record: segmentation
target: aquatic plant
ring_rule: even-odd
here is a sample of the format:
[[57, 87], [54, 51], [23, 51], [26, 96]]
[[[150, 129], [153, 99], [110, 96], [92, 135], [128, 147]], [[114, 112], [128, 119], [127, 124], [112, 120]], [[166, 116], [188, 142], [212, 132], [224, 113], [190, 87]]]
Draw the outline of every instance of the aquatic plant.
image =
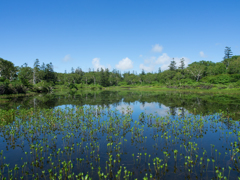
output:
[[[227, 119], [221, 114], [203, 115], [195, 115], [190, 113], [183, 115], [169, 115], [165, 117], [160, 117], [156, 114], [141, 113], [140, 115], [135, 115], [133, 111], [128, 107], [126, 113], [122, 113], [126, 109], [120, 110], [101, 107], [88, 106], [77, 106], [73, 108], [66, 108], [44, 109], [0, 110], [0, 134], [3, 141], [1, 145], [2, 149], [0, 153], [0, 177], [8, 179], [18, 178], [23, 179], [131, 179], [151, 179], [172, 178], [177, 177], [181, 179], [198, 177], [205, 178], [205, 177], [219, 179], [231, 179], [239, 176], [240, 162], [240, 128], [237, 122], [229, 121], [234, 129], [230, 128], [223, 123]], [[15, 158], [10, 158], [13, 154]]]

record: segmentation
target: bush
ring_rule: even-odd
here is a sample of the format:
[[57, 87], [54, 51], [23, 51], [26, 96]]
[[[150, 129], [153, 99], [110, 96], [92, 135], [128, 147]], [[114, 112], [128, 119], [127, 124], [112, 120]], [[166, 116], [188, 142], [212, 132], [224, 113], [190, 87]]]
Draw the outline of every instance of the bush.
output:
[[8, 90], [9, 94], [26, 93], [27, 89], [27, 87], [22, 84], [23, 83], [16, 81], [11, 82], [8, 86]]
[[124, 82], [119, 82], [118, 85], [121, 86], [126, 86], [127, 84], [127, 82], [123, 81]]
[[0, 82], [0, 92], [1, 96], [3, 94], [11, 94], [26, 93], [27, 89], [27, 87], [22, 84], [22, 83], [18, 81], [14, 81], [10, 82], [9, 80], [5, 80], [4, 82]]
[[232, 82], [234, 82], [234, 79], [231, 75], [227, 74], [221, 74], [219, 75], [211, 76], [207, 76], [201, 79], [201, 82], [203, 82], [215, 84], [224, 84]]
[[233, 82], [235, 82], [239, 81], [240, 77], [240, 74], [233, 74], [231, 75], [232, 81]]
[[44, 81], [43, 79], [42, 81], [34, 85], [32, 90], [35, 92], [51, 92], [53, 88], [53, 87], [52, 83]]
[[187, 78], [188, 79], [182, 79], [179, 81], [183, 84], [191, 84], [195, 83], [195, 81], [191, 79]]
[[6, 83], [2, 82], [0, 82], [0, 93], [1, 95], [6, 93], [7, 91], [7, 89], [8, 85]]
[[76, 84], [76, 85], [78, 89], [82, 89], [83, 88], [83, 84], [81, 82], [80, 84]]
[[235, 83], [237, 87], [240, 87], [240, 80], [239, 80]]

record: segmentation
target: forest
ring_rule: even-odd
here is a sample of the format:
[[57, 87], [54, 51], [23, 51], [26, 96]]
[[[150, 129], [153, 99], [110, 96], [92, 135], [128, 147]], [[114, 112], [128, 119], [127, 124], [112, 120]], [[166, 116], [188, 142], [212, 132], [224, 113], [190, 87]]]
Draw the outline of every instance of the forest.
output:
[[93, 89], [102, 89], [102, 87], [109, 87], [118, 86], [123, 87], [146, 86], [152, 86], [179, 89], [190, 89], [194, 88], [203, 89], [219, 88], [217, 89], [234, 88], [240, 88], [240, 56], [234, 55], [233, 54], [230, 47], [226, 47], [224, 51], [224, 56], [222, 61], [216, 63], [211, 61], [202, 60], [197, 62], [193, 62], [186, 67], [184, 58], [181, 59], [179, 68], [177, 67], [174, 59], [170, 62], [168, 70], [162, 71], [160, 66], [157, 72], [146, 73], [143, 69], [141, 73], [127, 71], [123, 73], [118, 70], [114, 69], [111, 71], [108, 69], [99, 69], [95, 70], [90, 68], [88, 72], [83, 72], [79, 66], [77, 69], [72, 68], [70, 73], [62, 73], [54, 72], [53, 65], [51, 62], [48, 64], [42, 63], [40, 66], [40, 61], [36, 59], [33, 67], [29, 67], [25, 62], [21, 67], [14, 65], [11, 61], [0, 58], [0, 94], [14, 94], [30, 92], [51, 92], [57, 87], [63, 87], [66, 89], [76, 88], [75, 89], [90, 87]]

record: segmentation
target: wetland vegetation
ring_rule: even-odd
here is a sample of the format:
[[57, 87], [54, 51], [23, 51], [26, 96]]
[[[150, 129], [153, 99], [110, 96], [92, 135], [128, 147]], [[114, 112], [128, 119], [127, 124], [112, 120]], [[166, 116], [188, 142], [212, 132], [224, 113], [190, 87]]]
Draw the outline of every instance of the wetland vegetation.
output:
[[40, 66], [40, 62], [37, 58], [34, 63], [33, 67], [29, 67], [25, 62], [21, 67], [15, 65], [10, 61], [0, 58], [0, 95], [7, 94], [14, 94], [34, 92], [36, 93], [49, 92], [89, 89], [94, 90], [101, 90], [107, 87], [112, 89], [125, 88], [138, 88], [145, 89], [149, 87], [153, 87], [157, 89], [174, 89], [207, 90], [212, 89], [216, 91], [223, 91], [224, 89], [228, 91], [237, 90], [239, 91], [240, 85], [240, 66], [239, 68], [240, 60], [240, 56], [232, 56], [231, 47], [225, 47], [225, 55], [222, 61], [216, 63], [211, 61], [202, 60], [197, 62], [194, 62], [185, 67], [185, 61], [183, 57], [180, 61], [180, 65], [178, 68], [174, 59], [170, 62], [169, 69], [162, 71], [160, 66], [157, 72], [150, 72], [146, 73], [143, 68], [141, 73], [127, 71], [123, 73], [118, 70], [114, 69], [111, 72], [108, 68], [104, 69], [93, 69], [89, 68], [88, 72], [84, 72], [80, 67], [70, 69], [72, 70], [68, 74], [66, 69], [64, 73], [60, 73], [54, 72], [53, 65], [51, 62], [47, 64], [43, 63]]
[[33, 69], [26, 64], [16, 68], [12, 62], [0, 58], [0, 148], [0, 179], [7, 179], [146, 179], [240, 179], [240, 135], [239, 110], [240, 98], [239, 94], [240, 82], [239, 68], [240, 56], [232, 56], [231, 49], [226, 47], [224, 60], [218, 63], [204, 60], [190, 64], [185, 68], [184, 59], [181, 59], [180, 67], [176, 67], [176, 63], [173, 58], [168, 69], [162, 72], [160, 67], [157, 73], [145, 73], [144, 69], [140, 74], [115, 70], [111, 72], [107, 69], [100, 69], [83, 72], [81, 68], [71, 69], [71, 73], [58, 73], [54, 72], [52, 63], [40, 65], [39, 60], [35, 61]]
[[239, 96], [233, 94], [229, 95], [223, 94], [214, 95], [208, 94], [193, 94], [181, 92], [146, 92], [125, 90], [119, 91], [107, 91], [76, 91], [66, 94], [41, 94], [29, 96], [17, 96], [7, 97], [1, 103], [0, 117], [1, 121], [0, 128], [1, 148], [0, 159], [1, 163], [0, 172], [1, 179], [177, 179], [239, 179], [240, 173], [240, 129], [239, 116]]

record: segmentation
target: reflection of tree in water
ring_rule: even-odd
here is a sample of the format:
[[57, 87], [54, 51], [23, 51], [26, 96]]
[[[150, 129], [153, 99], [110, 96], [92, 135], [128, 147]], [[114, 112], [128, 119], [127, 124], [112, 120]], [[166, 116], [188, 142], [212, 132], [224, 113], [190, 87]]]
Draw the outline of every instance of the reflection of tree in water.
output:
[[169, 107], [170, 111], [170, 114], [174, 116], [178, 113], [176, 113], [177, 108], [175, 107]]
[[[39, 108], [53, 108], [57, 106], [69, 104], [81, 106], [84, 105], [94, 105], [105, 106], [110, 107], [110, 105], [119, 105], [122, 101], [129, 105], [133, 103], [137, 102], [141, 103], [144, 108], [146, 103], [150, 103], [154, 102], [159, 104], [160, 109], [162, 104], [165, 106], [170, 107], [170, 113], [173, 115], [177, 115], [177, 107], [181, 111], [180, 115], [184, 116], [186, 110], [195, 114], [210, 114], [213, 112], [219, 112], [219, 109], [226, 111], [227, 107], [229, 110], [229, 112], [239, 112], [240, 96], [233, 96], [233, 97], [225, 95], [212, 95], [179, 93], [169, 92], [153, 92], [123, 91], [91, 91], [86, 92], [82, 91], [75, 91], [73, 95], [69, 94], [64, 95], [46, 94], [39, 94], [33, 97], [23, 97], [25, 96], [10, 98], [8, 102], [0, 105], [0, 109], [14, 109], [18, 107], [21, 109], [25, 108], [28, 109], [34, 107], [34, 109]], [[236, 119], [240, 117], [238, 113]]]
[[179, 108], [179, 109], [181, 113], [180, 114], [180, 115], [183, 119], [185, 116], [185, 109], [182, 107]]

